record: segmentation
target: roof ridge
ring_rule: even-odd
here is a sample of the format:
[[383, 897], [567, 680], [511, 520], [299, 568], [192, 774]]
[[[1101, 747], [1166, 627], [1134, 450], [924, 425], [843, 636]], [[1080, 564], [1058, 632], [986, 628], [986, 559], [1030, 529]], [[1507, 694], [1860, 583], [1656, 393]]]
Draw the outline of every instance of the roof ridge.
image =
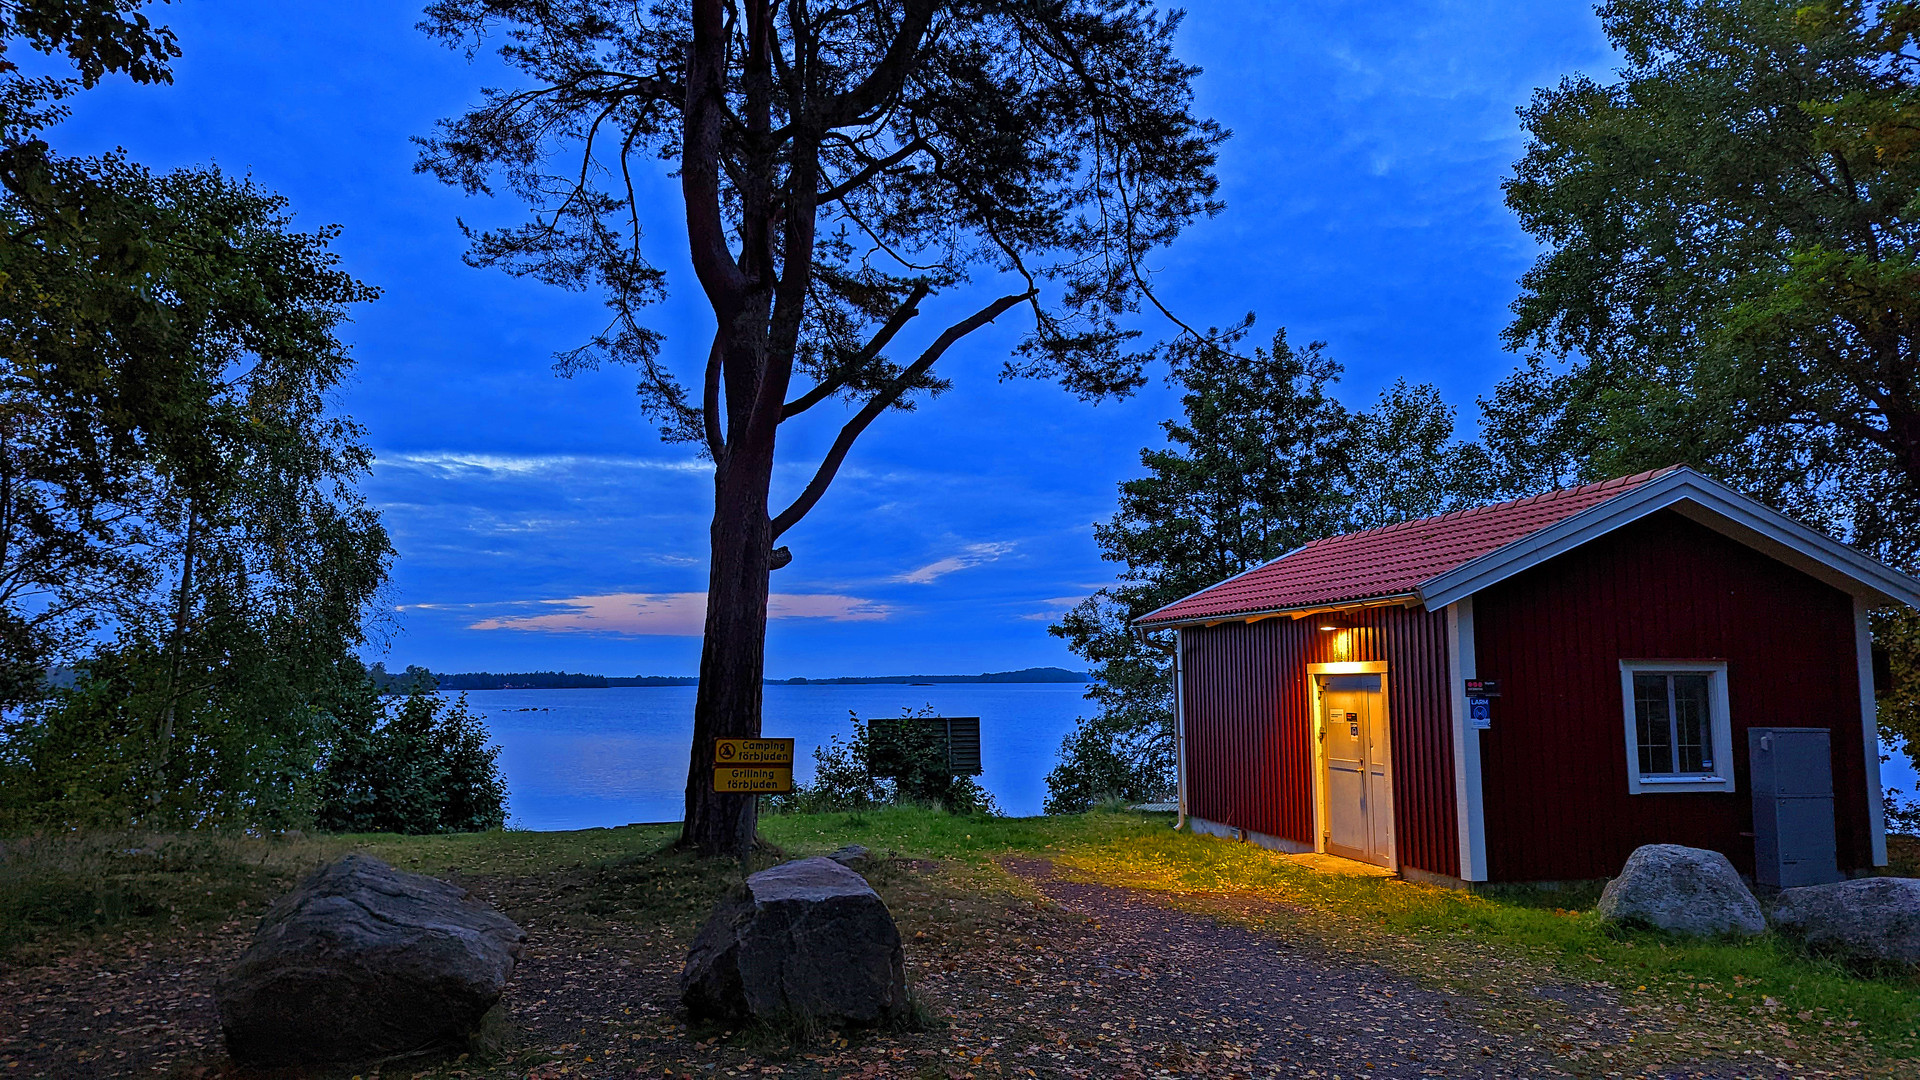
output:
[[1336, 540], [1388, 532], [1526, 504], [1553, 501], [1613, 486], [1625, 487], [1638, 485], [1685, 466], [1676, 464], [1657, 469], [1563, 488], [1554, 488], [1547, 491], [1445, 512], [1356, 531], [1319, 538], [1295, 550], [1303, 550]]
[[[1269, 574], [1299, 576], [1332, 572], [1355, 559], [1352, 550], [1365, 551], [1368, 570], [1362, 575], [1368, 591], [1346, 594], [1350, 597], [1384, 595], [1378, 588], [1403, 580], [1404, 575], [1432, 561], [1435, 551], [1457, 552], [1454, 561], [1478, 557], [1551, 524], [1550, 520], [1581, 514], [1651, 480], [1686, 468], [1675, 465], [1544, 492], [1317, 539], [1155, 609], [1137, 621], [1144, 621], [1199, 600], [1246, 579], [1262, 580]], [[1482, 549], [1475, 537], [1503, 535], [1513, 533], [1493, 548]], [[1237, 602], [1243, 603], [1254, 598], [1251, 592]], [[1290, 562], [1298, 569], [1290, 572], [1283, 567]]]

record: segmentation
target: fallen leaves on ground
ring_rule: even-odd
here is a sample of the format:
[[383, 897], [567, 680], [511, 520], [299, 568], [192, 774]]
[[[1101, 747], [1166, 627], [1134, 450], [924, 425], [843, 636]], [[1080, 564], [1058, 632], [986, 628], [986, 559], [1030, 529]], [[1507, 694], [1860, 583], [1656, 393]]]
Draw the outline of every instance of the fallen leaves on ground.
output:
[[[766, 1032], [690, 1032], [678, 1013], [677, 975], [704, 899], [692, 894], [661, 908], [659, 878], [634, 865], [615, 871], [478, 877], [462, 882], [507, 911], [529, 931], [529, 950], [506, 995], [510, 1034], [496, 1052], [377, 1073], [427, 1078], [748, 1077], [964, 1078], [1355, 1077], [1475, 1077], [1556, 1075], [1767, 1076], [1859, 1075], [1876, 1069], [1843, 1038], [1789, 1059], [1767, 1015], [1733, 1018], [1706, 988], [1676, 1013], [1670, 1000], [1635, 1002], [1603, 986], [1566, 983], [1533, 963], [1472, 942], [1462, 955], [1483, 968], [1471, 987], [1447, 984], [1392, 961], [1392, 949], [1346, 947], [1315, 909], [1252, 896], [1177, 895], [1062, 878], [1043, 860], [1009, 860], [1006, 875], [987, 867], [900, 860], [880, 863], [870, 875], [901, 923], [914, 989], [943, 1022], [924, 1032], [837, 1034], [808, 1046], [786, 1043]], [[167, 940], [133, 936], [27, 968], [0, 970], [0, 1077], [241, 1077], [220, 1051], [210, 992], [217, 973], [243, 950], [252, 921], [236, 919], [202, 934]]]

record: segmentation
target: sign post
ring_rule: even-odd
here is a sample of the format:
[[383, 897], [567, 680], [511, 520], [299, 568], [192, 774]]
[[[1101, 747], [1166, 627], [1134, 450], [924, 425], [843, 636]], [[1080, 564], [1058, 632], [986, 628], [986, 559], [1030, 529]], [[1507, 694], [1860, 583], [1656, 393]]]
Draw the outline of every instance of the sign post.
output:
[[[791, 793], [794, 789], [793, 780], [794, 740], [790, 738], [732, 738], [718, 737], [714, 740], [713, 763], [713, 791], [719, 794], [743, 794], [752, 796]], [[751, 835], [743, 838], [741, 857], [743, 881], [751, 869]], [[742, 814], [742, 832], [746, 831], [747, 815]]]

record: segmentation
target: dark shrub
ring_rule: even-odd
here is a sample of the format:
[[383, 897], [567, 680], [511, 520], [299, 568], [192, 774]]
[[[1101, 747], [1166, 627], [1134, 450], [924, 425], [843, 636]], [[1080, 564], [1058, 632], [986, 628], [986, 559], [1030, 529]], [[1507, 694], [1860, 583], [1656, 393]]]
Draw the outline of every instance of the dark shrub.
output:
[[850, 713], [853, 732], [848, 740], [833, 735], [826, 745], [814, 748], [816, 775], [812, 785], [798, 787], [792, 795], [770, 797], [767, 807], [774, 812], [828, 812], [855, 811], [881, 805], [933, 805], [954, 813], [999, 814], [991, 795], [973, 777], [954, 774], [950, 768], [945, 737], [930, 725], [913, 722], [933, 714], [904, 710], [900, 718], [869, 723]]
[[320, 829], [341, 832], [393, 832], [413, 834], [482, 831], [505, 825], [507, 792], [497, 764], [498, 747], [488, 744], [485, 726], [468, 711], [465, 696], [449, 701], [417, 685], [397, 706], [368, 689], [343, 702], [336, 719], [336, 735], [321, 774], [315, 822]]

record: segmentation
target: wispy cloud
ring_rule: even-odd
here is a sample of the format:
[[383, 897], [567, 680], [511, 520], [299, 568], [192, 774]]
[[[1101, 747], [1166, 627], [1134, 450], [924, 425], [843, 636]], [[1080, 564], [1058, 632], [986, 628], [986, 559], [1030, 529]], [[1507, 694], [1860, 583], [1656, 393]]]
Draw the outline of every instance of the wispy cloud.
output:
[[1012, 542], [982, 542], [968, 545], [959, 553], [939, 560], [898, 576], [894, 580], [916, 584], [929, 584], [951, 573], [995, 561], [1014, 550], [1017, 545]]
[[495, 478], [525, 478], [547, 473], [571, 471], [584, 468], [665, 472], [706, 473], [713, 468], [709, 463], [690, 458], [670, 459], [629, 456], [548, 454], [518, 455], [455, 451], [423, 451], [410, 453], [383, 454], [377, 457], [376, 467]]
[[1019, 619], [1029, 621], [1053, 621], [1080, 604], [1087, 597], [1081, 596], [1047, 598], [1038, 602], [1041, 606], [1041, 610], [1021, 615]]
[[[624, 635], [629, 636], [698, 636], [703, 632], [706, 603], [705, 592], [672, 593], [617, 593], [538, 601], [540, 605], [559, 609], [536, 614], [504, 615], [485, 618], [469, 625], [469, 629]], [[769, 617], [773, 619], [823, 619], [831, 621], [874, 621], [888, 619], [893, 609], [883, 604], [852, 596], [828, 594], [775, 594], [769, 597]]]

